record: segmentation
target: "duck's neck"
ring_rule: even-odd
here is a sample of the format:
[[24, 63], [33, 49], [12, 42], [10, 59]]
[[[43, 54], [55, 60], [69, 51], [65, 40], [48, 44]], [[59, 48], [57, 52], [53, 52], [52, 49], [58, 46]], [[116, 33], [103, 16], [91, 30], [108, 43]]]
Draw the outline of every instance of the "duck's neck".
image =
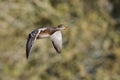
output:
[[61, 31], [62, 29], [57, 27], [56, 29], [57, 31]]

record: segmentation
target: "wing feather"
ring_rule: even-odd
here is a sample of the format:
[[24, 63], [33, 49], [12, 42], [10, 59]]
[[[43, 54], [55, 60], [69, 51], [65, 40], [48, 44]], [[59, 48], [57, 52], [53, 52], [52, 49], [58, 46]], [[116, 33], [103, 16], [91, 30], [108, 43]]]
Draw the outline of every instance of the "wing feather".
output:
[[26, 58], [30, 57], [29, 56], [30, 51], [34, 42], [36, 39], [38, 32], [38, 30], [36, 30], [32, 32], [28, 35], [28, 37], [26, 45]]
[[54, 47], [57, 52], [60, 53], [61, 53], [62, 45], [62, 36], [61, 31], [57, 31], [50, 36]]

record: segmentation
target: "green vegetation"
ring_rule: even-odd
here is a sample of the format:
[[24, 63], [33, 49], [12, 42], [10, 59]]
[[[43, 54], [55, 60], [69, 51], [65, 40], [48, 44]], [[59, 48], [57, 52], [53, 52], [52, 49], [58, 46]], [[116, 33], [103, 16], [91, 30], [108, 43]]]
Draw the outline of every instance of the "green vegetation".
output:
[[[0, 0], [0, 55], [1, 53], [0, 60], [0, 80], [120, 80], [120, 9], [120, 0]], [[26, 40], [28, 33], [37, 28], [49, 25], [53, 25], [57, 26], [59, 24], [63, 24], [70, 27], [70, 30], [66, 31], [63, 31], [63, 49], [61, 54], [57, 54], [53, 47], [51, 42], [49, 38], [36, 41], [32, 49], [29, 59], [27, 60], [25, 56], [25, 52]]]

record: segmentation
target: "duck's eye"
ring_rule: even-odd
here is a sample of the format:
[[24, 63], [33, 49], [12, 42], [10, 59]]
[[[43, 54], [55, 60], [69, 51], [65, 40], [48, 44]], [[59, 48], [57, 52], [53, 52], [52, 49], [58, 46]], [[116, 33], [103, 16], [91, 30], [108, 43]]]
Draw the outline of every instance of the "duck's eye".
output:
[[59, 27], [59, 28], [63, 26], [62, 24], [57, 26]]

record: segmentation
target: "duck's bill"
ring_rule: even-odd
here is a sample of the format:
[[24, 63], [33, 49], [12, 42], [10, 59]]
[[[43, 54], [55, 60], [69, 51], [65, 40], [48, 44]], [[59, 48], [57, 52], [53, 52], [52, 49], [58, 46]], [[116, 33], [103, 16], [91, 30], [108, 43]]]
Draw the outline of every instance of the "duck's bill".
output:
[[69, 28], [70, 27], [65, 27], [64, 30], [68, 30]]

